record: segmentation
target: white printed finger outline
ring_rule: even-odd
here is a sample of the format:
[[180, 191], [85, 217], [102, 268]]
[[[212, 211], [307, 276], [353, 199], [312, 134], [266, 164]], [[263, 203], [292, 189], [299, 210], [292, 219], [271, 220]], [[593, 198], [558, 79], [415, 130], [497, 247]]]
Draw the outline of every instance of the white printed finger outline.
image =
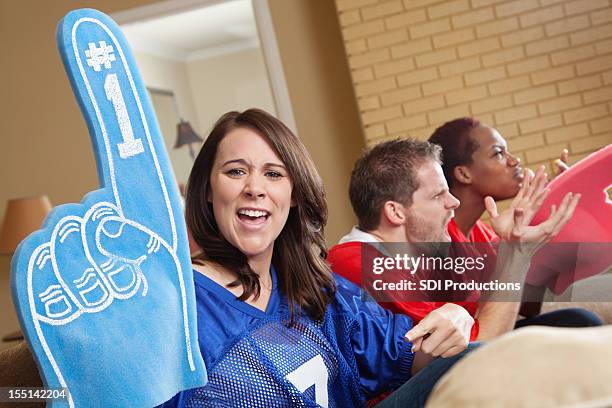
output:
[[[98, 203], [91, 208], [83, 218], [71, 215], [62, 217], [55, 227], [50, 241], [40, 245], [30, 258], [28, 273], [28, 292], [33, 321], [39, 340], [62, 387], [68, 387], [53, 351], [48, 345], [41, 323], [53, 326], [62, 326], [70, 323], [86, 313], [98, 313], [110, 306], [114, 299], [127, 300], [141, 292], [144, 297], [147, 292], [147, 280], [140, 266], [150, 257], [165, 255], [172, 258], [176, 271], [180, 276], [181, 264], [167, 242], [144, 227], [118, 216], [110, 203]], [[73, 263], [83, 267], [62, 268], [62, 247], [76, 243], [85, 249], [82, 257], [75, 259], [73, 251], [69, 253]], [[117, 283], [117, 278], [112, 276], [130, 268], [134, 278], [128, 286], [129, 291]], [[146, 254], [137, 257], [129, 255], [121, 243], [127, 240], [143, 243], [136, 251]], [[37, 290], [33, 281], [41, 275], [52, 276], [52, 284], [48, 284], [48, 279], [40, 284], [41, 289]], [[88, 245], [85, 232], [93, 229], [95, 233], [95, 245]], [[187, 343], [190, 367], [194, 366], [190, 343]], [[107, 228], [110, 223], [120, 224], [122, 228]], [[94, 262], [90, 263], [83, 260], [85, 253]], [[88, 249], [94, 248], [99, 255], [93, 256]], [[187, 317], [184, 301], [182, 316]], [[185, 337], [189, 338], [189, 333], [185, 324]], [[106, 261], [99, 263], [101, 255]], [[74, 406], [73, 402], [69, 400], [69, 405]], [[105, 242], [104, 237], [111, 241]]]
[[[52, 325], [55, 325], [68, 323], [79, 310], [78, 306], [72, 301], [62, 285], [56, 280], [49, 283], [46, 277], [55, 275], [51, 260], [51, 253], [49, 243], [40, 246], [32, 255], [30, 259], [30, 270], [28, 274], [28, 286], [33, 289], [28, 291], [31, 296], [30, 300], [32, 308], [35, 312], [36, 319]], [[33, 290], [34, 287], [42, 287], [37, 291]], [[34, 281], [41, 281], [40, 283]]]
[[[195, 303], [187, 239], [178, 190], [165, 182], [174, 178], [145, 88], [136, 70], [132, 55], [118, 27], [106, 16], [94, 10], [78, 10], [67, 14], [58, 27], [58, 43], [68, 75], [88, 125], [94, 148], [101, 188], [86, 195], [80, 203], [59, 206], [48, 216], [43, 229], [34, 233], [20, 245], [13, 259], [12, 287], [13, 297], [24, 332], [35, 353], [47, 386], [67, 387], [72, 391], [66, 404], [71, 407], [91, 401], [88, 397], [105, 389], [104, 377], [89, 377], [91, 369], [75, 362], [99, 357], [113, 367], [115, 357], [120, 364], [135, 364], [137, 376], [142, 372], [143, 377], [128, 384], [137, 396], [144, 379], [163, 377], [164, 371], [182, 370], [184, 374], [163, 380], [164, 393], [140, 400], [138, 405], [158, 405], [183, 389], [201, 386], [206, 382], [206, 371], [197, 347], [195, 321]], [[109, 332], [109, 328], [116, 330], [135, 327], [135, 332], [145, 334], [149, 343], [157, 346], [134, 355], [128, 339]], [[96, 400], [100, 405], [132, 406], [135, 400], [120, 400], [123, 389]], [[148, 312], [152, 306], [166, 311], [162, 320]], [[178, 356], [167, 353], [155, 353], [162, 346], [179, 351]], [[138, 360], [157, 361], [157, 366], [139, 364]], [[65, 406], [65, 403], [54, 401], [49, 406]], [[104, 351], [91, 346], [105, 343]], [[68, 348], [77, 351], [77, 355], [67, 353]]]
[[103, 251], [98, 242], [98, 230], [105, 220], [111, 217], [119, 216], [118, 209], [113, 204], [101, 202], [95, 205], [88, 211], [84, 218], [83, 227], [83, 239], [87, 244], [85, 248], [86, 253], [91, 263], [94, 267], [99, 266], [99, 274], [102, 280], [113, 295], [114, 298], [125, 299], [131, 298], [139, 289], [141, 285], [144, 285], [143, 296], [147, 294], [148, 286], [145, 276], [140, 269], [141, 258], [147, 256], [143, 253], [131, 260], [118, 258], [115, 254], [111, 254]]
[[[82, 237], [83, 219], [76, 216], [68, 216], [61, 219], [54, 229], [50, 242], [51, 256], [51, 261], [56, 278], [66, 293], [77, 306], [79, 311], [94, 312], [101, 311], [112, 302], [112, 298], [102, 280], [96, 266], [91, 264], [86, 257], [86, 247], [83, 242]], [[70, 263], [71, 267], [67, 267], [64, 258], [69, 252], [72, 259]], [[78, 250], [74, 250], [75, 246]]]
[[[111, 187], [118, 213], [153, 230], [166, 231], [169, 226], [170, 233], [161, 233], [165, 240], [176, 250], [177, 238], [175, 212], [170, 203], [168, 190], [156, 151], [164, 146], [155, 146], [151, 132], [156, 132], [159, 140], [159, 131], [154, 121], [150, 122], [143, 106], [143, 101], [138, 91], [129, 65], [122, 47], [113, 33], [103, 22], [95, 18], [85, 17], [76, 21], [72, 26], [69, 44], [65, 44], [62, 53], [69, 63], [65, 64], [75, 80], [81, 80], [84, 87], [80, 87], [77, 96], [91, 118], [98, 163], [102, 185]], [[152, 185], [142, 183], [143, 180], [153, 180], [146, 172], [152, 169], [156, 172], [159, 194], [155, 196], [156, 201], [162, 196], [165, 206], [160, 206], [157, 202], [150, 207], [157, 212], [142, 217], [140, 209], [144, 206], [141, 199], [152, 196], [141, 191], [151, 191]], [[93, 25], [100, 28], [99, 38], [108, 37], [109, 44], [104, 40], [88, 42], [86, 50], [77, 40], [77, 32], [82, 25]], [[121, 88], [119, 76], [130, 85], [127, 90]], [[121, 69], [114, 69], [114, 64], [121, 64]], [[141, 177], [135, 177], [134, 172], [141, 173]], [[126, 173], [131, 177], [121, 177]], [[139, 164], [134, 166], [134, 160]]]

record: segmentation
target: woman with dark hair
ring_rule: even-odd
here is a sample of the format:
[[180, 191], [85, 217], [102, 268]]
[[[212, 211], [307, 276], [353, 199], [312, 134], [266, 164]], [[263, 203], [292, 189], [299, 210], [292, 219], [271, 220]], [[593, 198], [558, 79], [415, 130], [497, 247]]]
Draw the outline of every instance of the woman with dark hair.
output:
[[[452, 194], [460, 200], [461, 205], [455, 212], [455, 216], [449, 225], [449, 232], [454, 241], [488, 242], [495, 239], [496, 235], [492, 228], [480, 220], [486, 209], [487, 200], [499, 201], [514, 198], [519, 191], [525, 176], [524, 171], [520, 164], [520, 159], [509, 152], [506, 141], [496, 129], [486, 126], [475, 118], [465, 117], [449, 121], [435, 130], [429, 141], [441, 146], [443, 159], [442, 168]], [[566, 170], [567, 151], [563, 150], [560, 159], [555, 162], [559, 172]], [[542, 165], [540, 171], [545, 171]]]
[[[216, 124], [195, 162], [189, 179], [186, 204], [186, 219], [194, 240], [201, 248], [206, 248], [192, 259], [197, 269], [205, 269], [208, 262], [222, 266], [235, 274], [230, 286], [244, 289], [238, 299], [243, 300], [262, 295], [260, 277], [269, 274], [268, 265], [263, 270], [255, 271], [249, 262], [249, 247], [241, 247], [241, 244], [250, 244], [249, 235], [260, 235], [256, 223], [277, 222], [274, 226], [279, 233], [278, 237], [266, 237], [264, 243], [273, 242], [275, 248], [265, 248], [273, 255], [271, 262], [275, 266], [279, 284], [288, 297], [290, 310], [296, 305], [317, 319], [322, 319], [326, 307], [334, 293], [334, 281], [321, 254], [326, 255], [323, 227], [327, 219], [327, 211], [322, 182], [311, 159], [303, 146], [281, 122], [261, 111], [250, 110], [241, 114], [234, 112], [224, 115]], [[282, 185], [291, 192], [291, 204], [286, 208], [278, 208], [278, 214], [264, 205], [261, 209], [255, 192], [246, 192], [245, 205], [258, 207], [250, 210], [266, 213], [258, 218], [250, 216], [247, 209], [241, 212], [235, 220], [228, 220], [228, 214], [223, 214], [218, 210], [224, 203], [215, 206], [218, 196], [212, 192], [230, 183], [242, 180], [246, 175], [244, 158], [238, 156], [237, 162], [230, 160], [227, 172], [220, 164], [219, 145], [232, 130], [238, 140], [253, 138], [253, 134], [265, 135], [265, 146], [270, 145], [278, 157], [275, 162], [266, 164], [266, 179], [271, 181], [274, 186]], [[307, 271], [297, 280], [291, 278], [294, 270]], [[238, 225], [235, 229], [224, 223], [233, 221]], [[256, 157], [258, 150], [251, 152]], [[285, 209], [289, 214], [284, 218]]]
[[487, 242], [494, 238], [495, 234], [491, 228], [479, 220], [485, 211], [485, 198], [490, 197], [496, 201], [505, 200], [516, 196], [520, 188], [524, 175], [519, 159], [508, 151], [506, 142], [498, 131], [482, 124], [477, 119], [465, 117], [453, 120], [436, 129], [429, 141], [441, 146], [443, 158], [442, 168], [452, 194], [460, 200], [461, 205], [455, 212], [455, 217], [448, 229], [452, 238], [466, 237], [460, 241]]
[[[385, 311], [374, 302], [363, 302], [358, 287], [332, 274], [327, 263], [323, 231], [328, 218], [322, 182], [305, 148], [296, 136], [277, 119], [260, 110], [251, 109], [244, 112], [229, 112], [219, 119], [200, 151], [189, 179], [186, 202], [186, 219], [194, 240], [203, 250], [193, 258], [198, 316], [199, 343], [209, 374], [207, 386], [178, 394], [167, 406], [229, 406], [234, 407], [313, 406], [346, 407], [363, 406], [367, 398], [398, 387], [398, 391], [385, 401], [385, 405], [422, 406], [438, 378], [462, 355], [467, 344], [439, 353], [449, 358], [434, 359], [421, 351], [414, 353], [410, 341], [405, 336], [412, 326], [410, 318]], [[410, 380], [411, 375], [427, 365], [420, 373]]]
[[[504, 235], [511, 233], [508, 222], [514, 209], [522, 207], [521, 197], [517, 197], [523, 181], [530, 171], [521, 167], [519, 158], [510, 153], [506, 141], [496, 129], [483, 124], [475, 118], [465, 117], [447, 122], [435, 130], [428, 141], [442, 146], [442, 168], [451, 193], [460, 200], [460, 205], [455, 211], [455, 215], [448, 225], [448, 231], [453, 242], [495, 242], [499, 240], [497, 231]], [[516, 327], [535, 324], [540, 325], [571, 327], [597, 326], [602, 324], [601, 320], [594, 314], [583, 309], [573, 308], [539, 315], [539, 304], [530, 303], [521, 311], [530, 318], [516, 321]], [[495, 314], [496, 328], [489, 334], [493, 336], [508, 330], [515, 326], [518, 304], [498, 304], [506, 318], [499, 318]], [[494, 201], [505, 200], [514, 198], [508, 210], [498, 215]], [[490, 213], [495, 230], [480, 219], [486, 210]], [[530, 207], [525, 207], [524, 217], [528, 221], [535, 215]], [[561, 172], [565, 168], [564, 163], [558, 160], [556, 164]], [[563, 162], [566, 158], [568, 152], [564, 151], [560, 157]], [[537, 170], [538, 175], [544, 172], [544, 165]], [[480, 329], [482, 333], [484, 323], [480, 320]], [[542, 183], [547, 180], [543, 176]], [[539, 202], [544, 200], [544, 194]]]

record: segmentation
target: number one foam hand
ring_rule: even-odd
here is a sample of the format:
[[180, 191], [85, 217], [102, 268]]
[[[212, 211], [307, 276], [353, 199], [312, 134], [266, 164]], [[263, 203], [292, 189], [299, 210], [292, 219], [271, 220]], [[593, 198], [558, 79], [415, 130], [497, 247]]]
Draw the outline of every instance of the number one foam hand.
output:
[[68, 387], [70, 394], [68, 401], [51, 401], [50, 406], [148, 407], [163, 403], [181, 390], [205, 385], [206, 371], [198, 348], [194, 288], [187, 236], [179, 194], [150, 101], [125, 38], [117, 26], [107, 15], [90, 9], [72, 11], [60, 22], [57, 32], [58, 45], [67, 73], [87, 123], [93, 144], [101, 188], [86, 195], [79, 204], [68, 204], [57, 207], [47, 218], [42, 229], [32, 234], [20, 244], [13, 259], [11, 282], [14, 300], [23, 330], [35, 355], [46, 387]]

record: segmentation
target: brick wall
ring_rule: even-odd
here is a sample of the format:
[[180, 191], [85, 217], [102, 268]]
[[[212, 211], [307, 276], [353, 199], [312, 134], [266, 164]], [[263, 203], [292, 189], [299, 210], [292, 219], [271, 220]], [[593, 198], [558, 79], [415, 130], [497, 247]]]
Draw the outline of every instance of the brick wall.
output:
[[612, 6], [609, 0], [335, 0], [367, 145], [384, 139], [408, 135], [426, 139], [443, 122], [461, 116], [476, 116], [486, 123], [497, 128], [508, 141], [510, 149], [530, 165], [546, 164], [550, 172], [552, 162], [564, 147], [569, 149], [571, 163], [612, 141]]

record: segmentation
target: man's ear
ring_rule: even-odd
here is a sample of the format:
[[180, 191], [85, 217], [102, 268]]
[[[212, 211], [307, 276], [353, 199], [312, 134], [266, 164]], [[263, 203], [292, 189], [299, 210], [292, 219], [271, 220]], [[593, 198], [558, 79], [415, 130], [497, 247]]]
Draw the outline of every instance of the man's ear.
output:
[[470, 170], [467, 166], [456, 166], [453, 170], [453, 175], [455, 179], [459, 182], [463, 184], [472, 184], [472, 176]]
[[395, 226], [403, 225], [406, 221], [406, 208], [401, 204], [397, 202], [393, 201], [386, 201], [383, 206], [382, 216], [391, 224]]

